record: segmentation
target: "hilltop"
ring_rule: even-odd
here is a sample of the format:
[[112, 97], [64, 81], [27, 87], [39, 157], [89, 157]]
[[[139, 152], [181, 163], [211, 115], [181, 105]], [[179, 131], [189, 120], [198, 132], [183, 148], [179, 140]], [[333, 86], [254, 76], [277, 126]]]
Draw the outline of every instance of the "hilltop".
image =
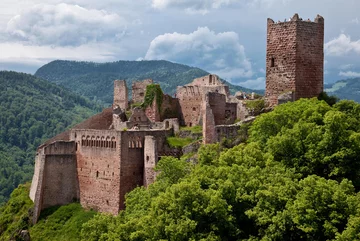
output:
[[32, 75], [14, 72], [0, 71], [0, 180], [0, 205], [8, 198], [10, 194], [19, 184], [30, 180], [33, 173], [33, 166], [35, 150], [42, 142], [89, 117], [101, 110], [99, 106], [90, 100], [47, 81], [38, 78]]
[[348, 79], [340, 80], [329, 86], [324, 90], [331, 95], [334, 95], [341, 99], [345, 99], [354, 100], [360, 103], [360, 78], [350, 78], [352, 79]]
[[[40, 67], [34, 75], [70, 89], [91, 99], [95, 99], [100, 100], [108, 104], [112, 103], [113, 87], [113, 81], [117, 79], [126, 80], [128, 88], [131, 88], [132, 81], [136, 80], [151, 79], [160, 84], [163, 91], [168, 94], [174, 94], [177, 86], [181, 86], [190, 83], [193, 79], [210, 74], [201, 69], [167, 61], [120, 61], [105, 63], [83, 62], [73, 61], [57, 60]], [[233, 93], [237, 91], [253, 92], [252, 90], [231, 84], [225, 81]], [[255, 92], [262, 93], [262, 91], [255, 91]]]

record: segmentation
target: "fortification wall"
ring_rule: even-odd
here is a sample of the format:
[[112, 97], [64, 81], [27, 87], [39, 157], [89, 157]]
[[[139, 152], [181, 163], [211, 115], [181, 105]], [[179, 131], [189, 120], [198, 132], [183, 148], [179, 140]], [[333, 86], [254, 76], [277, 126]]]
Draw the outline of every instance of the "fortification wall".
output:
[[115, 215], [119, 213], [119, 204], [120, 200], [119, 195], [121, 186], [120, 183], [120, 137], [119, 132], [112, 130], [73, 130], [71, 135], [75, 140], [78, 145], [77, 154], [77, 170], [79, 182], [80, 194], [80, 203], [85, 208], [90, 208], [102, 212], [111, 213]]
[[212, 111], [212, 113], [214, 116], [215, 125], [225, 124], [225, 118], [226, 96], [222, 94], [214, 92], [210, 92], [206, 94], [206, 100], [209, 104]]
[[128, 109], [128, 91], [127, 87], [126, 82], [125, 80], [115, 80], [114, 83], [114, 101], [113, 105], [115, 106], [119, 106], [122, 110], [124, 110]]
[[79, 199], [79, 187], [76, 169], [76, 146], [75, 142], [61, 141], [56, 141], [39, 149], [35, 161], [35, 169], [29, 197], [34, 201], [34, 209], [33, 222], [36, 223], [41, 211], [45, 208], [52, 206], [69, 204], [75, 200]]
[[182, 117], [183, 122], [182, 125], [191, 126], [199, 125], [201, 117], [201, 105], [203, 98], [204, 98], [203, 93], [199, 86], [184, 86], [180, 87], [177, 87], [176, 97], [180, 100], [179, 101], [181, 112], [183, 116]]
[[216, 140], [216, 142], [220, 142], [224, 138], [230, 139], [235, 138], [238, 136], [238, 130], [240, 129], [240, 125], [217, 125], [219, 126], [215, 126]]
[[145, 79], [147, 80], [140, 81], [136, 81], [132, 83], [132, 102], [135, 103], [142, 103], [144, 100], [145, 96], [146, 88], [149, 84], [153, 84], [153, 80], [151, 79]]
[[193, 85], [202, 86], [210, 86], [219, 85], [223, 85], [223, 84], [217, 75], [210, 74], [208, 75], [194, 79], [192, 83], [186, 84], [189, 86]]
[[124, 209], [125, 194], [138, 186], [144, 185], [144, 144], [145, 136], [153, 136], [156, 141], [157, 152], [162, 152], [166, 145], [166, 137], [173, 134], [173, 130], [158, 130], [138, 131], [134, 131], [130, 130], [125, 132], [121, 132], [121, 146], [120, 144], [121, 152], [121, 158], [120, 168], [121, 172], [120, 177], [120, 209]]
[[238, 103], [232, 103], [226, 102], [225, 109], [225, 124], [233, 124], [235, 121], [237, 117], [237, 109]]
[[315, 22], [305, 21], [297, 21], [297, 45], [296, 49], [297, 53], [296, 64], [296, 76], [295, 99], [317, 97], [323, 90], [324, 57], [324, 19], [319, 16], [315, 19]]

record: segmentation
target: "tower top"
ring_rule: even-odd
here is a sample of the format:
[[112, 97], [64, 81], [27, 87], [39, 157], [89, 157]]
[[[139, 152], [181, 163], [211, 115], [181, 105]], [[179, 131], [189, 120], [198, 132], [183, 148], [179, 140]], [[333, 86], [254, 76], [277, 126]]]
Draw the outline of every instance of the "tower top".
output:
[[318, 14], [315, 18], [314, 21], [309, 20], [311, 19], [304, 20], [301, 18], [299, 16], [296, 12], [292, 17], [283, 21], [281, 21], [275, 22], [273, 19], [269, 18], [267, 20], [268, 25], [274, 24], [278, 24], [290, 22], [297, 22], [301, 21], [302, 22], [319, 23], [324, 23], [324, 18]]

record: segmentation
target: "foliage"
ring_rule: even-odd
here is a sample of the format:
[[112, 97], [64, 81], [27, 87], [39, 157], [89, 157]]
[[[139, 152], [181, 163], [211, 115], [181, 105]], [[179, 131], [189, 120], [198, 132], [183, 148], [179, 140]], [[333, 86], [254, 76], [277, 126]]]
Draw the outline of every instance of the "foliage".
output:
[[[63, 61], [57, 60], [43, 66], [35, 74], [36, 76], [66, 87], [93, 100], [100, 100], [107, 104], [112, 104], [113, 100], [113, 81], [116, 79], [122, 79], [126, 80], [129, 86], [132, 81], [147, 79], [151, 78], [161, 85], [162, 90], [166, 93], [172, 95], [176, 92], [176, 87], [190, 83], [193, 79], [210, 74], [202, 69], [187, 66], [166, 61], [120, 61], [109, 63], [78, 62], [76, 61]], [[253, 91], [239, 86], [233, 85], [227, 82], [232, 92], [243, 91], [249, 93]]]
[[64, 206], [58, 207], [52, 207], [43, 211], [37, 224], [30, 228], [30, 233], [32, 240], [80, 240], [80, 235], [82, 224], [90, 220], [96, 213], [95, 211], [85, 211], [78, 202]]
[[318, 95], [318, 100], [323, 100], [331, 106], [332, 106], [337, 102], [339, 101], [339, 98], [335, 96], [334, 95], [330, 96], [325, 92], [321, 92], [319, 96]]
[[190, 132], [194, 134], [198, 134], [202, 133], [202, 126], [200, 125], [194, 125], [196, 126], [188, 127], [189, 126], [184, 127], [180, 127], [180, 130], [183, 131], [192, 131]]
[[141, 106], [144, 108], [151, 106], [155, 98], [159, 114], [161, 111], [161, 107], [163, 99], [163, 93], [159, 84], [148, 84], [146, 88], [146, 93], [144, 99], [144, 101]]
[[30, 211], [34, 203], [29, 199], [29, 192], [30, 184], [28, 183], [24, 185], [20, 185], [12, 192], [10, 200], [5, 205], [0, 208], [0, 240], [6, 240], [14, 239], [18, 238], [21, 230], [27, 229], [30, 225]]
[[100, 110], [99, 106], [85, 98], [71, 92], [48, 82], [30, 75], [13, 72], [1, 71], [0, 74], [0, 175], [0, 205], [8, 198], [10, 194], [20, 183], [24, 183], [30, 180], [32, 175], [35, 150], [43, 141], [56, 135], [57, 134], [87, 118]]
[[249, 110], [253, 116], [258, 115], [264, 110], [265, 106], [265, 100], [263, 99], [256, 99], [254, 100], [246, 100], [245, 103], [246, 106]]
[[168, 143], [170, 147], [176, 148], [183, 147], [191, 143], [192, 141], [193, 143], [193, 139], [192, 138], [188, 138], [172, 137], [167, 137], [167, 143]]
[[139, 187], [126, 194], [126, 208], [116, 217], [98, 214], [82, 225], [81, 240], [249, 240], [359, 240], [360, 220], [359, 164], [360, 148], [360, 105], [352, 101], [341, 101], [332, 106], [313, 98], [283, 104], [275, 108], [273, 112], [260, 115], [246, 131], [249, 136], [248, 141], [229, 149], [224, 149], [219, 143], [201, 146], [197, 154], [198, 163], [194, 164], [171, 157], [162, 158], [155, 169], [158, 173], [157, 180], [147, 188]]

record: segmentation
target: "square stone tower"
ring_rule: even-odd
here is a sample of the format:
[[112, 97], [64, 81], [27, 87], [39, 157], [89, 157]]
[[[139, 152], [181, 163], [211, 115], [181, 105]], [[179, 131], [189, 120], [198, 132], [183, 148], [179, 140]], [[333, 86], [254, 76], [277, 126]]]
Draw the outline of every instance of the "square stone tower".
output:
[[271, 19], [267, 19], [267, 42], [266, 65], [266, 98], [271, 106], [278, 105], [278, 96], [291, 92], [292, 101], [302, 98], [309, 98], [318, 96], [323, 90], [324, 48], [324, 19], [318, 14], [314, 21], [309, 20], [302, 20], [296, 13], [292, 18], [283, 22], [276, 23]]

